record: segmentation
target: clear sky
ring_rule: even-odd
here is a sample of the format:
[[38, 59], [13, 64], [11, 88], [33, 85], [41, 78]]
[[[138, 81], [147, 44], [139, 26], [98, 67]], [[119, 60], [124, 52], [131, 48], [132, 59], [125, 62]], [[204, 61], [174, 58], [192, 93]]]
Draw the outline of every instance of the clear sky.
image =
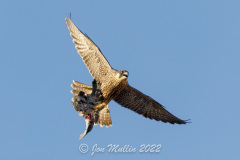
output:
[[[56, 159], [60, 160], [71, 159], [119, 159], [128, 158], [141, 160], [151, 158], [169, 160], [176, 159], [180, 160], [193, 159], [197, 160], [208, 159], [215, 159], [222, 160], [239, 158], [240, 129], [239, 125], [240, 73], [240, 1], [210, 0], [193, 1], [189, 0], [129, 1], [96, 1], [70, 0], [12, 1], [0, 1], [1, 28], [0, 33], [0, 128], [0, 159], [6, 160], [11, 159], [28, 160]], [[109, 128], [97, 126], [82, 140], [78, 140], [79, 135], [85, 130], [84, 118], [78, 116], [71, 104], [70, 85], [74, 79], [91, 85], [92, 78], [75, 48], [65, 22], [65, 16], [71, 12], [74, 23], [92, 39], [100, 48], [106, 58], [115, 69], [129, 71], [129, 83], [134, 87], [153, 98], [162, 104], [172, 113], [182, 119], [191, 119], [192, 123], [185, 125], [172, 125], [147, 119], [113, 102], [109, 103], [113, 126]], [[110, 153], [107, 146], [113, 144], [121, 146], [128, 145], [136, 149], [136, 153]], [[161, 144], [160, 153], [140, 153], [139, 149], [142, 144], [148, 145]], [[91, 157], [92, 148], [96, 143], [99, 148], [105, 148], [105, 153], [96, 153]], [[89, 151], [84, 154], [79, 151], [79, 146], [84, 143], [88, 145]]]

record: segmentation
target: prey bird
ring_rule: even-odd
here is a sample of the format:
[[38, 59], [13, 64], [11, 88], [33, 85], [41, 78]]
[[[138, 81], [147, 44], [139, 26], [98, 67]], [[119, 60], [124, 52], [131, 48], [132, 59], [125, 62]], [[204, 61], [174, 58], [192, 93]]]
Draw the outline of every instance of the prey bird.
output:
[[[95, 79], [92, 83], [92, 88], [88, 88], [90, 89], [85, 92], [81, 91], [77, 95], [72, 98], [72, 103], [75, 110], [78, 111], [79, 115], [85, 118], [86, 125], [86, 129], [84, 133], [80, 135], [80, 139], [84, 137], [93, 129], [93, 125], [97, 125], [101, 120], [101, 124], [99, 125], [103, 126], [103, 122], [107, 127], [110, 125], [112, 125], [110, 114], [108, 107], [107, 105], [105, 108], [100, 108], [97, 106], [104, 102], [104, 98], [100, 89], [101, 85], [98, 81], [97, 83]], [[79, 83], [74, 81], [74, 82], [77, 86]]]

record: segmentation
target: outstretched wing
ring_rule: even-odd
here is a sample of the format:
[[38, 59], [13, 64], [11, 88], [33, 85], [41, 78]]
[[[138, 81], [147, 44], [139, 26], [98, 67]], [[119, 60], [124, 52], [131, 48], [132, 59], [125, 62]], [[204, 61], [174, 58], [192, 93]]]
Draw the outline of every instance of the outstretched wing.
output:
[[99, 118], [97, 122], [95, 124], [96, 126], [99, 122], [100, 124], [100, 126], [103, 127], [105, 125], [108, 129], [109, 125], [112, 126], [111, 116], [110, 115], [109, 106], [107, 105], [101, 110], [100, 110], [98, 114], [99, 114]]
[[88, 69], [92, 76], [92, 77], [98, 81], [104, 81], [103, 78], [106, 74], [112, 70], [111, 66], [102, 54], [100, 50], [94, 43], [87, 35], [82, 33], [67, 16], [66, 21], [67, 25], [76, 48], [77, 49], [79, 54], [83, 60]]
[[72, 101], [74, 101], [74, 100], [81, 90], [82, 91], [86, 93], [86, 94], [90, 94], [92, 91], [92, 86], [81, 83], [74, 80], [73, 79], [73, 84], [71, 84], [71, 88], [72, 86], [73, 90], [71, 90], [71, 93], [75, 95], [77, 95], [72, 98]]
[[163, 106], [156, 101], [150, 97], [142, 93], [136, 89], [128, 85], [118, 96], [113, 99], [122, 106], [132, 110], [139, 114], [140, 114], [147, 118], [153, 119], [167, 123], [168, 122], [172, 124], [176, 123], [179, 124], [186, 124], [186, 121], [180, 119], [173, 115], [165, 109], [164, 108]]

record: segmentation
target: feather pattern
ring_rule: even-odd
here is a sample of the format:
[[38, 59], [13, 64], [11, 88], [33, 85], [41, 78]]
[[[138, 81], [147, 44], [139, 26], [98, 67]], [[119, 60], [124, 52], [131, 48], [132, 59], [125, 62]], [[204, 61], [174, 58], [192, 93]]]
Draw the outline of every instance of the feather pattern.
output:
[[92, 76], [92, 77], [98, 81], [104, 81], [104, 77], [108, 74], [111, 74], [112, 69], [113, 70], [108, 62], [102, 54], [100, 50], [94, 42], [85, 34], [80, 31], [68, 17], [67, 16], [66, 21], [67, 25], [70, 32], [71, 37], [73, 38], [73, 42], [79, 54], [83, 60]]
[[95, 124], [96, 126], [99, 122], [100, 124], [100, 125], [102, 128], [104, 124], [108, 129], [109, 125], [112, 126], [111, 116], [110, 115], [109, 107], [107, 104], [106, 107], [105, 107], [101, 110], [99, 112], [99, 118], [97, 122]]
[[73, 102], [74, 100], [79, 93], [81, 91], [82, 91], [87, 94], [90, 94], [92, 90], [92, 86], [81, 83], [74, 80], [73, 79], [73, 84], [71, 84], [71, 88], [72, 86], [73, 90], [71, 90], [71, 93], [75, 95], [72, 99]]
[[129, 85], [125, 87], [119, 95], [114, 98], [114, 100], [122, 106], [132, 110], [133, 111], [144, 116], [144, 117], [157, 120], [157, 121], [168, 122], [172, 124], [176, 123], [179, 124], [186, 124], [186, 122], [185, 121], [180, 119], [173, 115], [165, 109], [164, 109], [163, 105], [162, 105], [150, 97], [146, 95], [134, 88]]

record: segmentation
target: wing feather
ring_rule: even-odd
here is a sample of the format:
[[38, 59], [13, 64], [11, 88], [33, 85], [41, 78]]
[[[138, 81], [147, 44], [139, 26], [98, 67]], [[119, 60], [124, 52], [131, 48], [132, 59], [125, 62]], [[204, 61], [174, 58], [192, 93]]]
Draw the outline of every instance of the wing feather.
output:
[[186, 124], [186, 121], [180, 119], [173, 115], [165, 109], [164, 109], [163, 105], [162, 105], [150, 97], [146, 95], [134, 88], [129, 85], [128, 86], [124, 88], [122, 92], [116, 97], [113, 99], [122, 106], [132, 110], [139, 114], [143, 115], [144, 117], [157, 120], [157, 121], [168, 122], [172, 124], [176, 123], [179, 124]]
[[86, 93], [86, 94], [90, 94], [92, 90], [92, 86], [81, 83], [74, 80], [73, 79], [73, 84], [71, 84], [71, 88], [72, 86], [73, 90], [71, 90], [71, 93], [75, 95], [72, 99], [73, 102], [74, 100], [81, 90], [82, 91]]
[[67, 25], [76, 48], [77, 49], [79, 54], [83, 60], [88, 69], [92, 76], [92, 77], [98, 81], [104, 81], [104, 76], [110, 72], [111, 72], [112, 69], [110, 65], [103, 55], [100, 50], [94, 42], [85, 34], [78, 29], [71, 20], [67, 16], [66, 21]]

